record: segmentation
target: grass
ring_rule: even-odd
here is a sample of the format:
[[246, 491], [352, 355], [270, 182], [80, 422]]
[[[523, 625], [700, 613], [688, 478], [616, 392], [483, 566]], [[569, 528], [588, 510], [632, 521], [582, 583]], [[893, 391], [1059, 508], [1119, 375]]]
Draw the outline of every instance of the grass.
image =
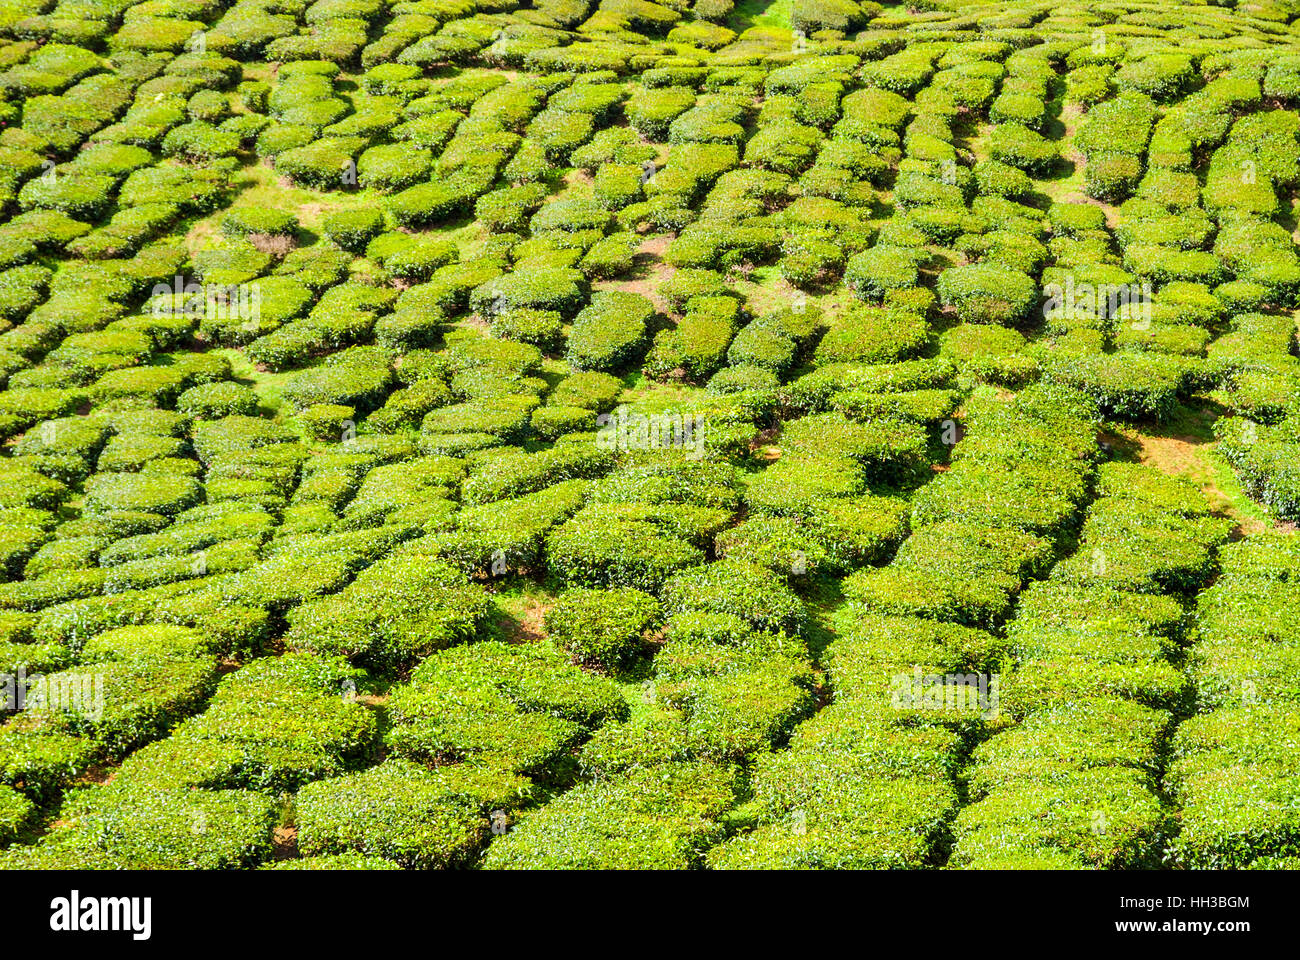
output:
[[791, 19], [793, 0], [773, 0], [769, 3], [762, 0], [740, 0], [728, 18], [726, 25], [740, 34], [752, 27], [778, 28], [787, 30], [791, 29]]
[[491, 581], [486, 585], [493, 596], [494, 606], [492, 616], [482, 639], [510, 642], [534, 642], [546, 636], [543, 620], [544, 613], [555, 604], [556, 594], [541, 583], [527, 577], [508, 575], [495, 581]]
[[1217, 454], [1212, 425], [1221, 412], [1211, 407], [1180, 405], [1172, 417], [1158, 425], [1118, 423], [1106, 424], [1103, 439], [1112, 444], [1119, 457], [1152, 466], [1170, 475], [1183, 477], [1201, 490], [1215, 512], [1234, 521], [1239, 534], [1247, 536], [1279, 528], [1276, 520], [1259, 504], [1248, 497], [1241, 487], [1232, 468]]
[[619, 402], [641, 408], [649, 409], [682, 403], [698, 397], [703, 393], [703, 388], [681, 383], [657, 381], [643, 375], [638, 369], [625, 379], [627, 385], [619, 398]]
[[370, 190], [360, 190], [352, 192], [311, 190], [294, 186], [268, 165], [254, 160], [243, 165], [232, 177], [234, 196], [230, 206], [193, 224], [185, 238], [190, 251], [201, 249], [219, 236], [221, 219], [230, 207], [256, 207], [295, 212], [301, 224], [299, 245], [307, 245], [317, 240], [322, 220], [335, 210], [371, 207], [380, 202], [380, 194]]
[[211, 352], [228, 360], [231, 365], [233, 379], [251, 388], [256, 393], [263, 408], [278, 422], [293, 413], [281, 394], [282, 385], [299, 370], [297, 369], [279, 372], [260, 371], [242, 351], [232, 348], [220, 348]]
[[[759, 316], [793, 306], [801, 293], [784, 279], [776, 265], [755, 267], [747, 276], [732, 282], [732, 286], [744, 297], [749, 314]], [[853, 293], [841, 284], [834, 284], [827, 290], [802, 292], [803, 299], [808, 307], [820, 308], [828, 320], [839, 313], [853, 301]]]

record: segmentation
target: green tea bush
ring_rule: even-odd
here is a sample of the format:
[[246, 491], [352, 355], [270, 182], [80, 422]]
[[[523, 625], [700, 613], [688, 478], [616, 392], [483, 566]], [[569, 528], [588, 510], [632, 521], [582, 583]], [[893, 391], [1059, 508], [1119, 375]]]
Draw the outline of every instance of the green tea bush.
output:
[[756, 565], [737, 560], [727, 559], [680, 572], [664, 583], [662, 595], [665, 611], [668, 615], [695, 611], [730, 615], [744, 620], [754, 629], [797, 635], [804, 629], [807, 615], [802, 601], [772, 572]]
[[93, 512], [107, 512], [123, 510], [134, 510], [171, 515], [193, 506], [202, 500], [202, 489], [198, 483], [188, 478], [145, 475], [107, 474], [91, 478], [86, 484], [86, 509]]
[[593, 295], [591, 303], [576, 316], [568, 337], [566, 358], [576, 369], [591, 371], [615, 371], [632, 361], [645, 349], [648, 326], [655, 315], [654, 305], [646, 298], [638, 294], [618, 292], [600, 292]]
[[1113, 354], [1094, 354], [1062, 352], [1043, 356], [1043, 376], [1046, 381], [1071, 386], [1095, 398], [1105, 412], [1116, 417], [1162, 419], [1171, 413], [1186, 379], [1188, 370], [1185, 362], [1178, 359], [1145, 352], [1128, 352]]
[[945, 332], [940, 339], [940, 356], [950, 359], [959, 366], [963, 373], [976, 379], [1015, 387], [1035, 378], [1039, 371], [1039, 361], [1027, 350], [1028, 342], [1024, 336], [1014, 329], [989, 324], [961, 324]]
[[919, 276], [915, 253], [909, 248], [878, 246], [854, 256], [848, 261], [845, 271], [845, 280], [864, 301], [879, 302], [892, 290], [903, 290], [916, 286]]
[[941, 274], [938, 283], [939, 297], [944, 306], [953, 308], [963, 323], [994, 323], [1014, 325], [1027, 319], [1038, 298], [1037, 286], [1031, 278], [1022, 272], [993, 264], [979, 263], [950, 268]]
[[739, 305], [732, 297], [698, 297], [691, 301], [684, 316], [677, 326], [658, 333], [644, 366], [645, 372], [653, 377], [684, 376], [699, 383], [706, 380], [725, 362], [726, 353], [737, 330]]
[[177, 413], [197, 419], [215, 420], [231, 415], [255, 415], [260, 404], [255, 393], [249, 388], [230, 381], [221, 381], [216, 383], [201, 384], [184, 391], [177, 399]]
[[1004, 123], [993, 127], [988, 147], [992, 158], [1035, 176], [1042, 176], [1050, 172], [1060, 159], [1057, 145], [1029, 128], [1016, 123]]
[[822, 338], [815, 351], [815, 358], [819, 365], [850, 362], [861, 363], [878, 363], [905, 359], [920, 352], [930, 340], [930, 329], [924, 318], [905, 311], [889, 309], [880, 310], [854, 304], [844, 315]]
[[543, 268], [507, 274], [476, 287], [470, 295], [470, 307], [485, 318], [508, 309], [554, 310], [567, 318], [577, 313], [585, 299], [582, 275], [572, 270]]
[[481, 590], [466, 583], [456, 571], [418, 556], [387, 559], [370, 567], [339, 594], [296, 607], [289, 615], [290, 629], [285, 639], [288, 647], [330, 656], [345, 656], [361, 665], [387, 672], [402, 671], [433, 651], [473, 637], [486, 613], [487, 601]]
[[112, 192], [117, 185], [114, 178], [107, 176], [70, 175], [56, 178], [36, 177], [24, 184], [18, 195], [19, 206], [24, 210], [40, 209], [57, 211], [79, 220], [94, 221], [100, 218], [107, 210], [112, 198]]
[[384, 222], [382, 212], [371, 208], [362, 208], [353, 210], [340, 210], [332, 213], [325, 217], [322, 223], [323, 233], [346, 251], [355, 252], [363, 250], [369, 242], [383, 230]]
[[695, 92], [688, 87], [662, 86], [637, 92], [626, 103], [625, 112], [632, 127], [648, 140], [661, 141], [666, 140], [670, 123], [695, 104]]
[[628, 717], [628, 705], [613, 682], [579, 669], [548, 642], [516, 646], [490, 641], [453, 648], [426, 659], [413, 673], [409, 684], [394, 690], [389, 704], [393, 723], [385, 741], [396, 754], [413, 759], [454, 758], [473, 761], [465, 766], [520, 772], [554, 782], [563, 782], [570, 775], [569, 754], [573, 748], [603, 724]]
[[309, 855], [338, 855], [350, 852], [386, 859], [408, 868], [444, 868], [467, 864], [491, 835], [490, 810], [513, 810], [528, 793], [527, 780], [493, 768], [466, 764], [443, 767], [433, 773], [410, 761], [392, 759], [367, 771], [306, 786], [297, 795], [295, 807], [299, 828], [299, 848]]
[[[726, 766], [695, 762], [665, 764], [637, 770], [611, 780], [587, 784], [570, 791], [491, 846], [483, 865], [489, 869], [581, 868], [598, 869], [684, 869], [701, 864], [706, 849], [725, 834], [720, 818], [734, 801], [733, 774]], [[556, 844], [560, 836], [575, 838], [570, 842]], [[662, 810], [675, 811], [665, 823]], [[609, 811], [618, 811], [612, 821]]]
[[684, 540], [663, 532], [655, 523], [596, 512], [577, 516], [556, 529], [547, 537], [546, 550], [548, 570], [559, 580], [569, 586], [606, 587], [630, 586], [653, 593], [676, 571], [698, 564], [703, 560], [703, 552]]
[[603, 590], [580, 589], [566, 591], [546, 615], [546, 625], [549, 635], [562, 647], [580, 660], [591, 661], [612, 667], [624, 662], [644, 648], [644, 634], [658, 620], [660, 607], [653, 597], [633, 588], [615, 588]]

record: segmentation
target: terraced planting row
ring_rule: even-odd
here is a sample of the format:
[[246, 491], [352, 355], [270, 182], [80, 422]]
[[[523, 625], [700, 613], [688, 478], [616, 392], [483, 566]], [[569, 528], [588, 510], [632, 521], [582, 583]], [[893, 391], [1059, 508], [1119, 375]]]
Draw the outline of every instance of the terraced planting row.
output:
[[1296, 670], [1291, 646], [1299, 515], [1296, 192], [1300, 179], [1300, 11], [1285, 3], [1064, 5], [933, 0], [917, 8], [828, 0], [733, 8], [730, 0], [143, 0], [13, 0], [0, 13], [0, 868], [11, 869], [843, 868], [980, 869], [1292, 868], [1296, 861]]

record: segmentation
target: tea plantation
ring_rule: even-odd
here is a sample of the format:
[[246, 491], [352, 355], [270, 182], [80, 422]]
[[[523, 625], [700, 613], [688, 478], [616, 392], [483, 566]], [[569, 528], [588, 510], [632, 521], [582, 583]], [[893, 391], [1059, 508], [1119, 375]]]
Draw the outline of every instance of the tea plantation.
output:
[[825, 868], [1080, 869], [1300, 868], [1300, 424], [1300, 251], [1300, 1], [922, 0], [911, 6], [828, 0], [0, 0], [0, 868], [29, 869]]

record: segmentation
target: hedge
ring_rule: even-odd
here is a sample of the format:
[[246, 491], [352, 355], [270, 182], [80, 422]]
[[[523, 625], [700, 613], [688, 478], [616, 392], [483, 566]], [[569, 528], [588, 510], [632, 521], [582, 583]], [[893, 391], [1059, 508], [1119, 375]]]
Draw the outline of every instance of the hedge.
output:
[[1014, 325], [1027, 319], [1038, 298], [1038, 289], [1032, 278], [1022, 272], [990, 263], [978, 263], [949, 268], [940, 274], [938, 282], [939, 297], [944, 306], [953, 308], [963, 323], [996, 323]]
[[589, 305], [576, 316], [568, 337], [566, 360], [578, 370], [614, 371], [632, 361], [645, 347], [648, 325], [656, 313], [654, 305], [646, 298], [638, 294], [609, 291], [594, 293]]
[[552, 404], [581, 406], [598, 412], [606, 412], [614, 407], [622, 388], [622, 382], [609, 374], [593, 371], [573, 373], [558, 383], [552, 391], [549, 400]]
[[177, 399], [177, 412], [185, 416], [201, 419], [218, 419], [231, 415], [252, 415], [256, 413], [259, 403], [257, 396], [250, 388], [230, 381], [223, 381], [195, 386], [183, 392]]
[[526, 309], [553, 310], [568, 318], [577, 313], [585, 299], [582, 276], [575, 270], [542, 268], [534, 270], [511, 273], [479, 285], [470, 295], [470, 307], [482, 316], [489, 317], [508, 309]]
[[491, 836], [489, 814], [493, 810], [514, 810], [528, 794], [527, 780], [487, 767], [456, 765], [431, 772], [409, 761], [393, 759], [362, 773], [306, 786], [298, 793], [295, 806], [299, 829], [299, 848], [309, 855], [339, 855], [351, 852], [389, 860], [408, 868], [443, 868], [468, 864], [479, 847]]
[[[535, 493], [467, 508], [451, 519], [443, 518], [436, 523], [437, 532], [432, 540], [438, 554], [470, 574], [489, 573], [496, 576], [515, 571], [540, 569], [544, 535], [557, 523], [567, 518], [583, 505], [588, 483], [583, 480], [561, 481]], [[426, 523], [425, 528], [432, 531], [436, 525]]]
[[1049, 173], [1060, 157], [1056, 144], [1030, 129], [1015, 123], [1003, 123], [993, 127], [989, 142], [989, 150], [993, 159], [1020, 169], [1033, 176], [1043, 176]]
[[100, 787], [76, 802], [75, 825], [65, 837], [49, 838], [40, 845], [59, 857], [64, 865], [91, 863], [100, 868], [155, 869], [230, 869], [253, 866], [272, 855], [272, 834], [279, 812], [275, 802], [255, 792], [238, 790], [186, 791], [112, 785]]
[[1133, 91], [1146, 95], [1159, 102], [1177, 99], [1197, 78], [1192, 59], [1184, 55], [1171, 53], [1154, 53], [1141, 59], [1128, 60], [1120, 67], [1115, 76], [1116, 85], [1124, 92]]
[[347, 251], [354, 252], [364, 250], [366, 244], [382, 231], [384, 222], [382, 212], [371, 208], [336, 211], [326, 216], [322, 222], [322, 229], [325, 235]]
[[795, 457], [812, 459], [829, 455], [856, 460], [871, 470], [875, 477], [905, 475], [923, 459], [926, 445], [925, 431], [917, 425], [898, 418], [876, 418], [863, 423], [852, 422], [837, 413], [810, 415], [789, 423], [784, 428], [780, 438], [783, 449]]
[[449, 405], [434, 410], [427, 414], [421, 424], [423, 435], [469, 434], [491, 435], [505, 442], [520, 438], [526, 429], [531, 412], [540, 403], [535, 396], [506, 396], [496, 398]]
[[815, 359], [819, 365], [848, 362], [875, 363], [903, 360], [920, 352], [930, 340], [930, 330], [924, 318], [905, 311], [889, 309], [877, 310], [853, 304], [822, 338], [815, 351]]
[[796, 343], [782, 332], [760, 325], [752, 324], [742, 329], [732, 341], [727, 353], [729, 364], [756, 366], [771, 370], [779, 376], [787, 372], [796, 359], [798, 347]]
[[752, 629], [765, 630], [796, 636], [804, 629], [807, 617], [803, 602], [776, 575], [760, 566], [733, 559], [727, 559], [680, 572], [664, 583], [662, 595], [665, 613], [669, 615], [688, 612], [704, 612], [730, 615], [744, 620]]
[[[418, 428], [426, 415], [438, 407], [451, 402], [452, 395], [446, 384], [438, 380], [417, 381], [410, 387], [392, 392], [382, 407], [369, 415], [366, 419], [367, 426], [382, 433], [393, 433], [403, 429]], [[341, 419], [353, 419], [350, 413]]]
[[106, 512], [122, 510], [138, 510], [166, 515], [174, 514], [198, 503], [202, 498], [202, 487], [190, 478], [143, 475], [117, 474], [96, 475], [87, 482], [85, 504], [89, 512]]
[[659, 378], [682, 375], [699, 382], [706, 380], [722, 365], [738, 325], [739, 304], [732, 297], [696, 297], [688, 306], [686, 314], [676, 327], [658, 333], [644, 366], [646, 374]]
[[1042, 565], [1051, 554], [1050, 542], [993, 528], [946, 524], [927, 527], [913, 534], [890, 566], [877, 570], [868, 568], [852, 575], [844, 584], [846, 596], [861, 603], [867, 612], [899, 616], [915, 616], [986, 629], [1004, 619], [1027, 573]]
[[100, 218], [107, 210], [112, 200], [112, 192], [118, 184], [112, 176], [66, 175], [58, 178], [37, 177], [28, 181], [18, 193], [18, 203], [23, 210], [44, 209], [59, 211], [79, 220], [94, 221]]
[[1287, 518], [1295, 516], [1300, 506], [1300, 484], [1291, 463], [1292, 446], [1275, 428], [1260, 425], [1239, 416], [1219, 419], [1214, 429], [1224, 456], [1233, 467], [1246, 490], [1259, 499], [1279, 516]]
[[778, 460], [752, 481], [747, 489], [746, 499], [753, 511], [776, 514], [802, 514], [813, 504], [824, 499], [856, 496], [864, 492], [866, 479], [862, 465], [855, 460], [827, 451], [818, 456]]
[[345, 510], [344, 519], [349, 526], [356, 528], [379, 525], [390, 514], [420, 497], [435, 497], [455, 491], [464, 472], [464, 464], [446, 457], [429, 456], [375, 467], [366, 476], [356, 495]]
[[1094, 397], [1108, 415], [1124, 418], [1149, 418], [1159, 420], [1170, 415], [1189, 372], [1184, 360], [1145, 352], [1127, 352], [1115, 354], [1091, 354], [1060, 351], [1042, 356], [1044, 380], [1073, 387]]
[[571, 776], [568, 752], [604, 723], [628, 718], [628, 706], [614, 682], [583, 671], [548, 643], [513, 646], [492, 640], [453, 648], [426, 659], [413, 673], [409, 684], [393, 689], [390, 700], [391, 726], [385, 740], [395, 754], [412, 759], [460, 758], [470, 770], [480, 764], [503, 771], [514, 771], [559, 784]]
[[599, 476], [608, 471], [614, 459], [609, 452], [586, 444], [571, 444], [531, 453], [508, 451], [483, 463], [464, 480], [461, 492], [464, 503], [474, 505], [517, 496], [543, 489], [556, 481]]
[[125, 783], [160, 789], [209, 788], [231, 785], [270, 791], [294, 788], [321, 776], [337, 776], [371, 755], [377, 730], [371, 712], [348, 694], [364, 676], [337, 663], [292, 653], [277, 658], [257, 660], [222, 682], [208, 710], [179, 727], [170, 739], [143, 749], [126, 761], [120, 776]]
[[960, 324], [944, 332], [940, 339], [940, 355], [957, 363], [964, 374], [975, 379], [1015, 387], [1035, 378], [1039, 370], [1039, 361], [1027, 351], [1028, 342], [1024, 336], [1014, 329], [989, 324]]
[[558, 644], [578, 659], [614, 667], [628, 660], [644, 648], [644, 634], [658, 620], [660, 607], [653, 597], [632, 588], [615, 588], [607, 590], [580, 589], [563, 593], [557, 604], [546, 613], [545, 624], [549, 634]]
[[[977, 868], [1089, 868], [1118, 869], [1157, 864], [1164, 836], [1170, 829], [1169, 815], [1141, 772], [1112, 768], [1076, 772], [1056, 782], [1029, 782], [1017, 784], [963, 810], [953, 825], [960, 853], [958, 865]], [[1093, 829], [1098, 809], [1104, 813], [1105, 831]]]
[[629, 586], [655, 593], [665, 580], [677, 571], [701, 562], [704, 554], [685, 540], [662, 532], [658, 525], [647, 520], [623, 519], [616, 514], [588, 511], [573, 518], [553, 531], [547, 538], [546, 551], [548, 570], [561, 582], [571, 586]]
[[[734, 801], [733, 773], [725, 766], [703, 763], [668, 763], [623, 775], [610, 781], [586, 784], [568, 792], [492, 844], [482, 865], [488, 869], [684, 869], [700, 865], [705, 850], [726, 835], [720, 818]], [[663, 811], [674, 811], [668, 818]]]
[[544, 184], [528, 183], [516, 186], [506, 187], [486, 193], [476, 201], [474, 211], [476, 219], [481, 220], [490, 232], [521, 232], [527, 228], [529, 220], [544, 201], [549, 192]]
[[384, 672], [403, 671], [433, 651], [473, 637], [487, 612], [487, 598], [479, 588], [468, 585], [448, 566], [430, 563], [427, 557], [391, 558], [370, 567], [338, 595], [308, 603], [290, 612], [286, 644], [291, 648], [327, 655], [342, 655], [358, 663]]
[[535, 233], [551, 230], [562, 230], [572, 233], [578, 233], [588, 230], [604, 230], [609, 221], [609, 212], [594, 199], [583, 196], [576, 196], [568, 199], [554, 200], [544, 205], [530, 218], [529, 227]]
[[671, 122], [695, 104], [695, 92], [687, 87], [662, 86], [638, 91], [626, 102], [625, 111], [631, 126], [649, 141], [664, 141], [667, 137], [668, 129]]
[[879, 302], [891, 291], [907, 289], [916, 286], [919, 276], [915, 252], [909, 248], [886, 246], [876, 246], [849, 259], [845, 269], [845, 280], [864, 301]]
[[389, 197], [387, 208], [397, 222], [403, 226], [414, 227], [440, 223], [471, 210], [476, 199], [490, 184], [490, 180], [476, 169], [457, 172], [439, 181], [414, 185]]
[[[877, 764], [890, 762], [911, 744], [901, 744], [877, 757], [859, 757], [858, 750], [848, 751], [812, 745], [762, 758], [757, 780], [756, 829], [733, 837], [710, 852], [708, 863], [714, 869], [920, 868], [926, 864], [957, 801], [950, 785], [933, 777], [888, 775]], [[940, 762], [941, 752], [929, 744], [918, 745], [930, 762]], [[857, 734], [860, 743], [872, 743], [873, 730]], [[865, 811], [866, 816], [847, 816], [848, 810]]]

